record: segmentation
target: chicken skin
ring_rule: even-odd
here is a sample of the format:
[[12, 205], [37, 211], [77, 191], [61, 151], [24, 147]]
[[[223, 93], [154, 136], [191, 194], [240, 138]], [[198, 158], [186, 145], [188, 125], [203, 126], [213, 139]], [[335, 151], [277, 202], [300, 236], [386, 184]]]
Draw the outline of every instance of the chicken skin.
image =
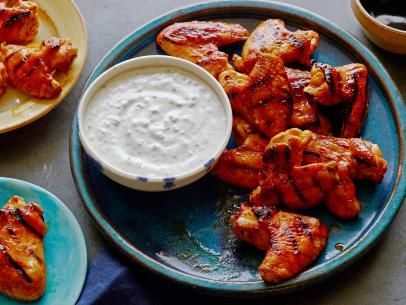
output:
[[69, 39], [55, 38], [50, 38], [43, 41], [39, 48], [32, 48], [15, 45], [1, 45], [1, 53], [6, 69], [8, 77], [8, 83], [17, 88], [36, 97], [50, 99], [59, 95], [62, 89], [60, 84], [54, 78], [53, 73], [57, 70], [63, 72], [68, 70], [77, 54], [77, 50], [73, 48]]
[[261, 179], [261, 172], [263, 165], [262, 158], [264, 150], [267, 145], [269, 140], [260, 134], [248, 123], [239, 116], [234, 116], [233, 121], [233, 135], [239, 147], [224, 152], [215, 166], [212, 171], [212, 174], [219, 177], [223, 181], [241, 188], [252, 190], [258, 185]]
[[254, 127], [241, 117], [237, 115], [233, 115], [233, 130], [232, 134], [237, 145], [238, 146], [244, 145], [246, 147], [253, 148], [253, 149], [257, 148], [263, 152], [265, 148], [269, 142], [269, 138], [267, 138], [258, 132]]
[[341, 113], [343, 120], [340, 137], [347, 138], [353, 138], [358, 136], [366, 118], [368, 108], [367, 85], [368, 72], [365, 66], [358, 63], [350, 64], [339, 67], [334, 67], [330, 65], [317, 63], [313, 65], [311, 72], [311, 79], [309, 84], [303, 91], [310, 97], [313, 102], [328, 106], [342, 104]]
[[386, 170], [386, 164], [377, 145], [360, 139], [343, 139], [318, 135], [309, 131], [302, 131], [298, 129], [291, 129], [272, 138], [264, 153], [263, 161], [264, 165], [261, 183], [251, 194], [250, 199], [254, 205], [278, 205], [282, 203], [293, 210], [302, 210], [312, 207], [321, 203], [325, 203], [329, 210], [339, 218], [348, 219], [357, 217], [362, 208], [356, 196], [356, 191], [352, 180], [359, 179], [365, 179], [380, 183]]
[[[285, 206], [292, 210], [305, 210], [325, 202], [331, 212], [340, 218], [349, 219], [357, 217], [361, 209], [361, 206], [356, 197], [355, 188], [348, 175], [348, 171], [344, 168], [343, 174], [339, 175], [340, 166], [334, 161], [326, 163], [317, 163], [306, 165], [301, 165], [300, 154], [298, 147], [293, 147], [299, 144], [292, 141], [289, 144], [279, 143], [273, 145], [270, 149], [265, 151], [264, 158], [264, 178], [256, 189], [251, 193], [250, 200], [256, 205]], [[340, 199], [346, 200], [338, 200], [338, 196], [330, 196], [331, 193], [340, 194]]]
[[248, 204], [243, 204], [240, 209], [239, 213], [232, 218], [235, 234], [238, 238], [249, 243], [262, 250], [267, 251], [264, 259], [258, 269], [263, 280], [267, 282], [277, 283], [290, 278], [301, 272], [316, 260], [325, 247], [328, 239], [328, 231], [326, 226], [322, 222], [315, 218], [258, 206], [252, 207]]
[[319, 35], [313, 31], [305, 31], [299, 30], [292, 32], [285, 28], [285, 23], [279, 19], [270, 19], [260, 23], [251, 34], [246, 42], [242, 51], [242, 58], [234, 54], [233, 63], [237, 70], [246, 74], [249, 74], [253, 68], [261, 53], [267, 53], [281, 57], [285, 64], [296, 63], [306, 65], [310, 65], [311, 57], [318, 45], [319, 39]]
[[284, 143], [288, 144], [292, 141], [302, 141], [306, 144], [303, 149], [302, 161], [304, 165], [316, 163], [334, 161], [343, 165], [348, 168], [351, 179], [356, 180], [366, 180], [371, 181], [377, 184], [381, 183], [387, 168], [386, 162], [383, 158], [382, 153], [378, 145], [359, 138], [346, 139], [320, 135], [309, 131], [304, 131], [297, 129], [291, 129], [279, 134], [271, 139], [270, 145], [277, 143]]
[[6, 77], [7, 77], [6, 73], [6, 69], [3, 63], [1, 61], [0, 63], [0, 97], [5, 94], [6, 90]]
[[204, 68], [216, 78], [221, 72], [234, 69], [228, 62], [228, 55], [218, 50], [222, 46], [245, 41], [248, 37], [249, 33], [245, 28], [237, 24], [233, 24], [221, 22], [197, 21], [176, 23], [169, 26], [162, 30], [158, 35], [156, 40], [158, 45], [169, 55], [182, 58], [197, 64]]
[[332, 131], [332, 126], [329, 119], [318, 110], [318, 105], [308, 100], [308, 99], [304, 92], [304, 88], [308, 86], [311, 78], [310, 72], [291, 68], [286, 68], [287, 75], [292, 91], [292, 114], [290, 120], [290, 127], [310, 130], [323, 135], [331, 135]]
[[10, 43], [19, 44], [25, 44], [30, 42], [34, 39], [38, 32], [39, 25], [38, 14], [38, 5], [35, 3], [30, 1], [14, 0], [0, 0], [0, 43], [4, 42], [10, 44]]
[[31, 301], [39, 299], [44, 293], [46, 284], [46, 269], [44, 257], [43, 239], [46, 233], [46, 226], [43, 219], [43, 212], [40, 206], [34, 203], [30, 203], [26, 204], [23, 198], [17, 196], [13, 196], [0, 211], [0, 292], [12, 298], [23, 301]]
[[220, 74], [219, 81], [229, 96], [233, 112], [239, 115], [258, 130], [266, 136], [270, 138], [278, 133], [287, 129], [291, 113], [291, 107], [290, 102], [291, 94], [291, 90], [283, 62], [280, 58], [271, 54], [263, 54], [256, 63], [254, 68], [248, 76], [234, 71], [226, 71]]

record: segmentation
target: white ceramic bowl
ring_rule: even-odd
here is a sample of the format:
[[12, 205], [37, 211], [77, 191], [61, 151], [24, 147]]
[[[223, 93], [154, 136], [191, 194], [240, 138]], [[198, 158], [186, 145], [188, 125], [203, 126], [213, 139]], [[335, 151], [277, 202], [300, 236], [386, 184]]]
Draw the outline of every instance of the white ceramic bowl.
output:
[[[216, 79], [209, 73], [199, 66], [185, 60], [169, 56], [151, 55], [132, 59], [121, 63], [109, 69], [102, 74], [87, 88], [80, 101], [78, 109], [78, 120], [80, 141], [86, 152], [96, 163], [103, 174], [110, 178], [118, 183], [133, 189], [148, 191], [163, 191], [175, 189], [189, 184], [197, 180], [207, 174], [217, 161], [226, 147], [231, 134], [232, 124], [232, 110], [227, 96], [223, 89]], [[226, 117], [226, 130], [224, 130], [224, 136], [218, 146], [213, 148], [210, 159], [193, 170], [176, 175], [171, 176], [151, 177], [140, 176], [135, 173], [126, 172], [105, 161], [102, 156], [97, 153], [88, 140], [86, 134], [84, 127], [84, 119], [89, 103], [96, 92], [108, 81], [121, 73], [144, 67], [153, 67], [168, 66], [182, 69], [192, 74], [203, 81], [211, 87], [217, 95], [223, 106]]]

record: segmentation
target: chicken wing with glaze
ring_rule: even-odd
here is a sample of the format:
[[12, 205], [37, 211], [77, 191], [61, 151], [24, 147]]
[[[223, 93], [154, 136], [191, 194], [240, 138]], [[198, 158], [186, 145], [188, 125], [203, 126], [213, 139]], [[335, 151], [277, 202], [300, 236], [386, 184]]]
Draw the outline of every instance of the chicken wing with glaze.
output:
[[234, 116], [233, 121], [233, 134], [237, 144], [239, 147], [234, 149], [228, 150], [224, 152], [215, 166], [212, 171], [212, 174], [219, 177], [222, 181], [235, 186], [251, 190], [255, 188], [259, 183], [261, 176], [261, 171], [263, 166], [262, 157], [265, 148], [269, 141], [269, 140], [256, 131], [252, 126], [239, 116]]
[[287, 75], [292, 91], [292, 113], [289, 126], [294, 128], [307, 129], [323, 135], [331, 135], [332, 131], [332, 126], [329, 118], [320, 112], [318, 105], [308, 100], [308, 99], [304, 92], [304, 88], [309, 85], [310, 79], [311, 77], [310, 72], [291, 68], [286, 68]]
[[291, 90], [290, 86], [283, 62], [280, 57], [270, 54], [263, 54], [256, 63], [254, 68], [248, 76], [234, 71], [226, 71], [220, 74], [219, 81], [229, 96], [233, 112], [239, 115], [265, 135], [270, 138], [278, 133], [287, 129], [291, 113], [291, 107], [290, 103], [291, 95]]
[[32, 301], [38, 299], [44, 294], [46, 283], [46, 269], [44, 257], [43, 239], [46, 233], [46, 226], [43, 219], [43, 212], [40, 206], [34, 203], [30, 203], [26, 204], [23, 198], [14, 195], [0, 211], [0, 292], [12, 298], [24, 301]]
[[275, 283], [291, 278], [301, 272], [313, 262], [314, 262], [326, 246], [328, 235], [327, 227], [322, 222], [315, 218], [292, 213], [274, 210], [267, 207], [252, 207], [247, 204], [243, 204], [240, 209], [239, 213], [233, 217], [234, 230], [237, 237], [242, 240], [247, 242], [262, 250], [267, 250], [266, 256], [259, 267], [260, 275], [264, 281]]
[[168, 54], [173, 56], [182, 58], [197, 64], [205, 69], [216, 77], [222, 72], [233, 68], [228, 62], [228, 55], [218, 50], [218, 48], [226, 45], [245, 41], [248, 37], [249, 33], [245, 28], [237, 24], [226, 23], [222, 22], [198, 21], [192, 21], [190, 22], [176, 23], [169, 26], [162, 30], [158, 35], [156, 40], [158, 45]]
[[69, 39], [55, 38], [50, 38], [43, 41], [39, 48], [33, 48], [16, 45], [1, 45], [1, 54], [6, 68], [8, 79], [8, 83], [17, 88], [36, 97], [49, 99], [58, 96], [62, 89], [60, 84], [54, 79], [53, 74], [56, 69], [64, 73], [68, 70], [77, 54], [77, 50], [73, 48]]
[[304, 131], [297, 129], [290, 129], [279, 134], [271, 139], [270, 145], [277, 143], [284, 143], [288, 144], [294, 141], [303, 141], [307, 143], [303, 148], [302, 161], [304, 165], [317, 163], [334, 161], [343, 165], [348, 168], [349, 176], [354, 180], [367, 180], [376, 183], [381, 183], [387, 168], [386, 162], [383, 158], [382, 153], [378, 145], [359, 138], [352, 138], [350, 139], [325, 136], [308, 131]]
[[4, 42], [8, 43], [25, 44], [32, 41], [38, 33], [39, 24], [38, 15], [38, 5], [35, 3], [30, 1], [12, 0], [0, 0], [0, 43]]
[[305, 65], [310, 65], [310, 60], [313, 53], [318, 46], [319, 36], [315, 31], [305, 31], [299, 30], [292, 32], [285, 28], [285, 23], [279, 19], [270, 19], [260, 23], [251, 34], [245, 44], [242, 53], [242, 58], [234, 54], [233, 63], [237, 70], [244, 73], [249, 74], [253, 68], [261, 53], [267, 53], [281, 57], [285, 64], [294, 63], [299, 63]]
[[361, 206], [356, 196], [356, 192], [353, 179], [364, 179], [373, 181], [377, 183], [381, 181], [386, 170], [386, 164], [377, 145], [360, 139], [343, 139], [318, 135], [309, 131], [303, 131], [296, 129], [291, 129], [272, 138], [265, 151], [263, 159], [264, 166], [262, 179], [259, 186], [251, 194], [251, 201], [257, 205], [278, 205], [282, 203], [291, 209], [302, 210], [324, 202], [331, 212], [340, 218], [348, 219], [356, 217], [361, 210]]
[[342, 104], [341, 113], [343, 121], [340, 137], [347, 138], [353, 138], [358, 136], [366, 118], [368, 108], [367, 85], [368, 72], [365, 66], [358, 63], [350, 64], [339, 67], [334, 67], [330, 65], [317, 63], [313, 65], [311, 72], [311, 79], [309, 84], [303, 91], [310, 96], [311, 100], [319, 104], [328, 106]]

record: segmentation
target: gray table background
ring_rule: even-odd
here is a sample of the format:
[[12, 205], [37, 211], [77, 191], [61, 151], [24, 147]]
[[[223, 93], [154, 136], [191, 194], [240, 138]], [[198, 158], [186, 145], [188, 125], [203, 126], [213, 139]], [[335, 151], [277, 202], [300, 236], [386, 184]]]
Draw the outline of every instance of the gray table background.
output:
[[[201, 1], [173, 0], [122, 0], [118, 1], [106, 0], [75, 0], [87, 23], [89, 38], [89, 54], [87, 63], [82, 76], [76, 86], [61, 105], [43, 118], [24, 128], [0, 136], [0, 175], [25, 180], [40, 185], [55, 194], [70, 207], [82, 226], [87, 242], [90, 263], [101, 248], [107, 245], [97, 232], [84, 208], [74, 185], [69, 164], [69, 137], [73, 116], [85, 81], [97, 63], [108, 50], [123, 37], [151, 19], [178, 7]], [[302, 304], [323, 304], [336, 305], [357, 304], [361, 305], [388, 304], [406, 305], [406, 207], [404, 206], [378, 245], [368, 254], [358, 262], [342, 273], [323, 283], [298, 293], [270, 299], [265, 303]], [[371, 45], [362, 32], [352, 13], [349, 1], [343, 0], [289, 0], [284, 2], [304, 7], [329, 19], [354, 35], [372, 50], [383, 63], [398, 86], [405, 100], [406, 98], [406, 56], [399, 56], [388, 53]]]

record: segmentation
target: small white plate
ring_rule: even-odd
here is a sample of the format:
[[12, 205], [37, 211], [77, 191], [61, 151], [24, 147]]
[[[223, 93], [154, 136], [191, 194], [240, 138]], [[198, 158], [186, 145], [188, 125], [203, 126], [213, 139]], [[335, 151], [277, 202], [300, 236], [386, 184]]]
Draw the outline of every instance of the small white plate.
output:
[[74, 47], [78, 49], [78, 55], [75, 59], [68, 73], [57, 73], [56, 78], [63, 86], [62, 92], [58, 97], [48, 100], [34, 98], [18, 90], [8, 86], [6, 94], [0, 97], [0, 133], [4, 133], [24, 126], [34, 121], [43, 116], [53, 109], [63, 100], [73, 87], [79, 78], [84, 66], [87, 57], [88, 47], [87, 32], [84, 20], [75, 4], [72, 0], [31, 0], [38, 4], [40, 8], [39, 16], [40, 22], [40, 27], [38, 35], [32, 44], [37, 44], [47, 37], [54, 36], [66, 38], [70, 38]]

